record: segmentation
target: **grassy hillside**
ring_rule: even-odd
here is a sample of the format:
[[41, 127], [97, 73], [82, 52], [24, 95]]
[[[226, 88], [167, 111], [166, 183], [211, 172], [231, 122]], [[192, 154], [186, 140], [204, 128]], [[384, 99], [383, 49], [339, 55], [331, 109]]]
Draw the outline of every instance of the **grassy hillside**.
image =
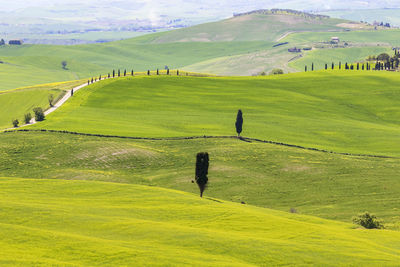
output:
[[0, 261], [2, 265], [24, 266], [29, 265], [62, 265], [66, 266], [87, 265], [157, 265], [235, 266], [270, 265], [300, 265], [309, 264], [332, 265], [343, 264], [364, 265], [368, 264], [387, 265], [394, 265], [399, 261], [400, 243], [400, 233], [385, 230], [377, 231], [354, 229], [352, 225], [285, 213], [211, 199], [203, 199], [189, 194], [163, 189], [132, 185], [77, 181], [33, 180], [2, 178], [0, 198], [3, 212], [0, 230], [2, 245]]
[[201, 151], [209, 151], [211, 160], [209, 173], [210, 183], [205, 195], [236, 202], [244, 201], [248, 204], [287, 211], [293, 208], [299, 213], [348, 222], [357, 214], [366, 211], [374, 213], [383, 220], [386, 227], [392, 229], [400, 229], [398, 208], [400, 200], [397, 196], [400, 189], [398, 174], [400, 159], [385, 159], [339, 155], [324, 153], [255, 142], [245, 142], [234, 139], [208, 139], [165, 141], [130, 140], [81, 136], [66, 134], [34, 132], [30, 133], [8, 133], [0, 134], [0, 176], [11, 177], [37, 178], [41, 179], [92, 180], [156, 186], [181, 190], [198, 195], [198, 187], [191, 182], [194, 178], [195, 154]]
[[65, 90], [69, 90], [74, 87], [82, 84], [85, 81], [72, 81], [70, 82], [57, 83], [40, 85], [29, 87], [17, 88], [19, 89], [4, 91], [0, 91], [0, 129], [8, 128], [12, 127], [11, 120], [18, 119], [22, 125], [23, 123], [25, 114], [29, 112], [33, 115], [32, 109], [36, 107], [41, 107], [46, 110], [49, 106], [48, 99], [49, 95], [53, 95], [55, 100], [59, 99], [65, 92]]
[[288, 14], [250, 14], [231, 18], [221, 21], [203, 24], [184, 29], [180, 29], [175, 31], [167, 32], [152, 36], [144, 36], [142, 39], [152, 38], [152, 42], [156, 43], [185, 42], [207, 42], [236, 41], [276, 41], [280, 37], [286, 33], [296, 31], [315, 31], [344, 30], [338, 24], [346, 22], [345, 20], [328, 18], [324, 19], [312, 18]]
[[387, 53], [391, 55], [393, 54], [392, 48], [375, 46], [376, 47], [350, 48], [324, 49], [316, 49], [306, 53], [304, 57], [290, 63], [289, 62], [289, 66], [295, 69], [299, 70], [304, 71], [305, 65], [307, 65], [309, 71], [313, 62], [314, 64], [314, 70], [321, 70], [325, 68], [325, 64], [328, 64], [328, 68], [331, 68], [331, 63], [334, 62], [336, 66], [336, 68], [340, 61], [343, 65], [347, 62], [350, 64], [357, 62], [365, 62], [366, 55], [378, 55], [382, 53]]
[[339, 37], [342, 42], [348, 42], [361, 43], [375, 45], [379, 44], [382, 46], [400, 46], [400, 41], [398, 37], [400, 33], [400, 29], [394, 29], [392, 30], [379, 30], [359, 31], [337, 32], [334, 33], [330, 32], [315, 32], [293, 33], [281, 41], [284, 41], [298, 43], [323, 42], [330, 41], [332, 36]]
[[[346, 21], [335, 19], [314, 19], [301, 16], [286, 14], [272, 14], [266, 15], [252, 14], [232, 18], [217, 22], [200, 25], [179, 30], [152, 34], [127, 40], [101, 44], [66, 46], [37, 45], [9, 46], [0, 47], [0, 60], [5, 63], [0, 65], [0, 90], [5, 90], [23, 86], [84, 78], [105, 74], [117, 68], [141, 71], [149, 69], [163, 69], [167, 65], [170, 69], [183, 68], [199, 72], [212, 72], [216, 74], [237, 75], [252, 75], [278, 67], [283, 68], [287, 71], [294, 71], [286, 65], [294, 55], [287, 52], [287, 48], [308, 42], [302, 39], [290, 42], [288, 46], [272, 49], [279, 38], [291, 32], [302, 31], [312, 31], [311, 36], [320, 36], [314, 31], [342, 31], [346, 29], [341, 26]], [[67, 70], [63, 69], [61, 65], [62, 60], [68, 62]]]
[[32, 126], [32, 128], [41, 128], [116, 135], [150, 137], [159, 137], [205, 135], [235, 135], [234, 122], [237, 110], [243, 109], [245, 120], [243, 135], [246, 136], [343, 152], [391, 155], [399, 156], [397, 142], [400, 130], [397, 104], [399, 96], [397, 87], [400, 77], [397, 73], [357, 72], [330, 72], [303, 73], [263, 78], [204, 78], [182, 77], [138, 77], [106, 81], [93, 85], [78, 93], [76, 97], [48, 117], [46, 121]]

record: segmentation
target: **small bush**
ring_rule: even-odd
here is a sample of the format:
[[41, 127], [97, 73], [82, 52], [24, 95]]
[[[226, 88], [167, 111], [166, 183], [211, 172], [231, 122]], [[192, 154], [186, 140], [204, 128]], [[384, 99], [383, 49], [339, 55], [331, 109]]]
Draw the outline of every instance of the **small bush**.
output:
[[362, 226], [367, 229], [383, 229], [384, 227], [381, 221], [378, 220], [375, 215], [367, 213], [366, 211], [366, 213], [358, 215], [357, 217], [353, 218], [353, 222]]
[[24, 118], [25, 124], [29, 124], [32, 118], [32, 117], [31, 113], [26, 113], [28, 114], [25, 114]]
[[48, 97], [48, 100], [50, 107], [53, 107], [54, 103], [53, 104], [54, 100], [54, 97], [51, 93]]
[[260, 75], [261, 76], [266, 76], [266, 73], [265, 72], [261, 72]]
[[33, 109], [33, 111], [35, 115], [35, 120], [38, 121], [43, 121], [45, 119], [45, 115], [42, 108], [38, 107], [37, 107]]
[[13, 127], [18, 127], [19, 123], [18, 119], [15, 119], [12, 121]]
[[297, 210], [294, 208], [290, 208], [290, 213], [297, 213]]
[[274, 69], [269, 73], [272, 75], [284, 74], [283, 70], [281, 69]]

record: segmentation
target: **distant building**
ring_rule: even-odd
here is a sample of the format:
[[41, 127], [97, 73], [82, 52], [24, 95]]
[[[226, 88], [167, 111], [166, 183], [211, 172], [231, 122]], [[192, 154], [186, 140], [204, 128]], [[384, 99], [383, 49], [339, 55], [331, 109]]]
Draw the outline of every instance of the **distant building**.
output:
[[293, 47], [295, 48], [290, 48], [289, 47], [288, 52], [295, 53], [301, 52], [301, 49], [299, 48]]
[[332, 37], [331, 40], [332, 43], [339, 43], [340, 42], [340, 38], [338, 37]]
[[10, 40], [9, 43], [9, 45], [22, 45], [23, 41], [22, 43], [22, 40]]

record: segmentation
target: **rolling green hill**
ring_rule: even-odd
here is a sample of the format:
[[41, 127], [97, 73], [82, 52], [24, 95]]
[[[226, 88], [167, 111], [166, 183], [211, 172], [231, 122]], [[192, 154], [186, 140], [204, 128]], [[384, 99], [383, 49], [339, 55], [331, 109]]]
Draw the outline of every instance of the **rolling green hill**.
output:
[[48, 99], [49, 95], [53, 95], [55, 101], [64, 95], [65, 91], [84, 83], [84, 81], [74, 81], [57, 83], [40, 85], [20, 88], [14, 90], [0, 91], [0, 129], [9, 128], [12, 126], [11, 121], [14, 119], [18, 119], [21, 126], [24, 121], [24, 114], [29, 113], [33, 114], [32, 109], [36, 107], [42, 107], [45, 111], [49, 106]]
[[397, 88], [400, 76], [396, 73], [365, 71], [323, 71], [262, 78], [206, 78], [158, 76], [126, 78], [105, 81], [91, 86], [76, 94], [80, 97], [74, 98], [48, 117], [46, 121], [32, 126], [32, 128], [40, 128], [102, 134], [147, 137], [164, 137], [218, 135], [234, 135], [234, 119], [239, 108], [243, 110], [245, 117], [244, 136], [252, 137], [342, 152], [399, 156], [397, 141], [400, 132], [397, 103], [399, 96]]
[[[209, 72], [222, 75], [253, 75], [279, 67], [291, 72], [297, 70], [288, 66], [288, 62], [297, 55], [287, 52], [288, 47], [301, 46], [312, 46], [315, 40], [329, 40], [333, 34], [360, 42], [354, 49], [359, 49], [359, 60], [369, 55], [363, 46], [370, 46], [379, 41], [386, 47], [397, 44], [396, 31], [374, 31], [344, 32], [348, 27], [352, 28], [356, 25], [344, 20], [332, 19], [319, 19], [290, 14], [251, 14], [235, 17], [217, 22], [200, 25], [179, 30], [152, 34], [131, 39], [108, 43], [70, 46], [32, 45], [0, 47], [0, 59], [3, 63], [0, 67], [0, 90], [4, 90], [37, 84], [80, 79], [107, 73], [117, 68], [139, 71], [150, 69], [164, 69], [167, 65], [170, 69], [183, 68], [198, 72]], [[349, 61], [353, 58], [339, 52], [335, 57], [344, 56], [341, 61]], [[289, 40], [289, 44], [276, 48], [272, 45]], [[63, 69], [60, 63], [65, 60], [68, 64], [67, 70]], [[286, 35], [290, 33], [307, 31], [302, 35]]]
[[133, 185], [80, 181], [38, 180], [1, 178], [0, 182], [2, 189], [0, 193], [2, 216], [0, 231], [2, 243], [0, 254], [0, 264], [18, 266], [35, 265], [61, 265], [65, 266], [88, 265], [120, 266], [127, 265], [157, 266], [174, 265], [221, 266], [287, 265], [395, 265], [399, 262], [400, 242], [400, 233], [386, 230], [376, 231], [354, 229], [352, 225], [299, 215], [291, 214], [227, 202], [214, 199], [201, 199], [190, 194], [164, 189]]
[[398, 176], [400, 160], [391, 158], [374, 158], [332, 154], [255, 142], [245, 142], [231, 138], [203, 138], [192, 140], [134, 140], [114, 138], [105, 138], [46, 132], [0, 133], [0, 176], [42, 179], [89, 180], [156, 186], [189, 192], [198, 195], [198, 187], [191, 182], [194, 178], [195, 154], [201, 151], [208, 151], [210, 155], [209, 185], [205, 195], [239, 203], [243, 201], [248, 204], [288, 212], [292, 207], [299, 213], [350, 223], [353, 216], [366, 211], [374, 213], [383, 220], [386, 228], [400, 230], [398, 207], [400, 203], [398, 196], [400, 186]]

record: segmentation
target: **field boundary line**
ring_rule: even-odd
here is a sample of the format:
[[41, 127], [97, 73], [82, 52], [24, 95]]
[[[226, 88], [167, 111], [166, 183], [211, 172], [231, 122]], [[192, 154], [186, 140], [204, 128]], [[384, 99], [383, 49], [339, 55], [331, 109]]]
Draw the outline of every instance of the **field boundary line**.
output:
[[286, 143], [260, 139], [247, 137], [229, 136], [209, 136], [205, 135], [201, 136], [174, 137], [138, 137], [126, 136], [112, 135], [96, 134], [84, 133], [61, 130], [34, 129], [33, 129], [14, 129], [2, 131], [2, 133], [25, 132], [42, 132], [57, 133], [75, 135], [87, 136], [105, 138], [113, 138], [124, 139], [137, 140], [160, 141], [175, 141], [184, 140], [207, 139], [235, 139], [246, 142], [256, 142], [288, 147], [318, 152], [325, 153], [357, 157], [383, 158], [386, 159], [398, 159], [399, 157], [388, 156], [384, 155], [364, 154], [351, 153], [330, 151], [330, 150], [321, 149]]

